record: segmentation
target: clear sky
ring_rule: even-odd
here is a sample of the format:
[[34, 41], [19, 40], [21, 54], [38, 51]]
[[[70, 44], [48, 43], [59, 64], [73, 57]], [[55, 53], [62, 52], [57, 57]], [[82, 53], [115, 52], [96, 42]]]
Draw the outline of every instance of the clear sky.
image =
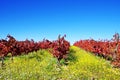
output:
[[56, 39], [59, 34], [63, 35], [66, 34], [67, 36], [67, 38], [66, 39], [70, 41], [72, 43], [81, 39], [87, 39], [91, 38], [96, 39], [104, 39], [108, 38], [108, 39], [112, 38], [112, 35], [116, 32], [120, 33], [120, 0], [0, 0], [0, 38], [6, 38], [6, 35], [9, 34], [13, 36], [17, 39], [20, 40], [25, 40], [26, 38], [30, 39], [32, 38], [36, 41], [41, 40], [44, 38], [46, 38], [50, 40], [52, 40]]

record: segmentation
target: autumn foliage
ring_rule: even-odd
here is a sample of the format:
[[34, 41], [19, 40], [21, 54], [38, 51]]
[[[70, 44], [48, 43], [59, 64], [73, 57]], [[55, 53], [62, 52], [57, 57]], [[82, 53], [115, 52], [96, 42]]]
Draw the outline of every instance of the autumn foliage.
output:
[[9, 35], [8, 34], [7, 39], [1, 39], [0, 42], [0, 57], [2, 58], [8, 55], [8, 53], [11, 53], [12, 56], [15, 56], [23, 54], [28, 54], [29, 52], [38, 51], [40, 49], [51, 49], [50, 51], [53, 55], [55, 57], [59, 60], [61, 60], [61, 59], [66, 57], [66, 53], [67, 55], [69, 50], [70, 44], [69, 42], [65, 40], [65, 36], [61, 37], [59, 36], [58, 40], [52, 41], [50, 41], [46, 39], [42, 40], [44, 41], [35, 42], [33, 39], [29, 40], [26, 39], [25, 41], [17, 41], [13, 36]]
[[113, 39], [109, 40], [102, 40], [96, 41], [92, 39], [85, 40], [81, 40], [74, 43], [74, 46], [77, 46], [87, 51], [94, 53], [96, 55], [101, 56], [108, 60], [111, 60], [111, 63], [117, 65], [115, 66], [120, 67], [120, 47], [119, 43], [120, 45], [119, 35], [117, 32], [113, 37]]

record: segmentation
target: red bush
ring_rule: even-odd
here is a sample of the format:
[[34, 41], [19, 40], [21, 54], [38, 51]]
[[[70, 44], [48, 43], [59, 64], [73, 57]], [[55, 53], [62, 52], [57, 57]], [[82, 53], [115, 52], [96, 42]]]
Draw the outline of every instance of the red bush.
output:
[[9, 35], [7, 36], [8, 40], [3, 40], [5, 39], [0, 40], [0, 57], [8, 56], [6, 55], [9, 53], [11, 53], [13, 57], [14, 56], [15, 56], [23, 54], [28, 54], [30, 52], [36, 51], [40, 49], [45, 49], [52, 48], [52, 52], [53, 56], [57, 58], [59, 60], [66, 57], [66, 54], [68, 54], [69, 46], [70, 48], [70, 43], [63, 38], [65, 37], [64, 35], [61, 39], [60, 36], [59, 36], [58, 40], [52, 41], [50, 41], [46, 39], [45, 41], [45, 39], [42, 41], [36, 42], [35, 43], [33, 39], [31, 40], [27, 40], [27, 39], [24, 41], [18, 41], [12, 36]]
[[[114, 35], [115, 39], [113, 39], [109, 41], [110, 40], [106, 40], [96, 41], [92, 39], [88, 40], [90, 39], [86, 40], [81, 40], [74, 43], [74, 46], [77, 46], [87, 51], [94, 53], [96, 55], [102, 56], [106, 59], [110, 59], [111, 57], [112, 63], [116, 64], [118, 64], [116, 63], [120, 64], [120, 44], [119, 46], [120, 42], [118, 38], [119, 38], [117, 33], [117, 37], [116, 34]], [[115, 63], [114, 62], [115, 60]], [[120, 65], [119, 66], [120, 68]]]

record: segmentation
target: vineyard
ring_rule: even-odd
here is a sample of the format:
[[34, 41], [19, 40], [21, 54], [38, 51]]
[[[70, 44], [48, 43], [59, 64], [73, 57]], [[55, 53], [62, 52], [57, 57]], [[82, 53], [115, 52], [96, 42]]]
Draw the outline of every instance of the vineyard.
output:
[[114, 67], [120, 67], [120, 47], [119, 43], [120, 45], [119, 35], [117, 32], [113, 37], [113, 39], [109, 40], [104, 40], [96, 41], [92, 39], [85, 40], [81, 40], [74, 43], [74, 47], [75, 46], [79, 47], [87, 51], [94, 53], [94, 54], [102, 57], [106, 59], [111, 61], [112, 64], [116, 66]]
[[62, 36], [62, 37], [59, 35], [57, 40], [52, 41], [45, 39], [41, 41], [35, 42], [33, 39], [29, 40], [27, 39], [23, 41], [20, 41], [16, 40], [13, 36], [9, 35], [8, 34], [6, 39], [1, 39], [0, 42], [0, 57], [1, 61], [0, 70], [0, 80], [52, 80], [50, 79], [57, 80], [106, 80], [119, 80], [120, 78], [120, 52], [120, 48], [119, 43], [120, 45], [119, 35], [120, 34], [116, 33], [111, 40], [101, 40], [97, 41], [93, 39], [84, 40], [76, 41], [73, 45], [70, 45], [70, 42], [65, 39], [66, 35]]
[[[42, 40], [44, 41], [40, 41], [36, 42], [32, 39], [30, 40], [26, 39], [25, 41], [17, 41], [13, 36], [9, 35], [8, 34], [6, 39], [1, 39], [0, 42], [0, 57], [3, 65], [4, 63], [4, 57], [5, 57], [9, 54], [11, 54], [11, 58], [13, 59], [13, 56], [17, 56], [23, 54], [27, 54], [31, 52], [37, 51], [41, 49], [49, 49], [49, 51], [52, 55], [58, 59], [58, 61], [59, 61], [64, 58], [67, 58], [67, 55], [69, 52], [70, 43], [66, 40], [65, 39], [66, 35], [65, 35], [62, 37], [59, 35], [57, 40], [52, 41], [45, 39]], [[93, 39], [84, 40], [76, 41], [73, 45], [81, 48], [85, 50], [93, 53], [98, 56], [100, 56], [108, 60], [110, 60], [113, 65], [115, 65], [115, 67], [120, 67], [120, 48], [119, 43], [120, 45], [119, 35], [120, 34], [116, 33], [111, 40], [102, 40], [96, 41]]]
[[41, 49], [49, 49], [49, 50], [53, 56], [57, 58], [59, 62], [62, 58], [66, 58], [66, 54], [67, 55], [69, 50], [70, 44], [69, 42], [65, 40], [66, 35], [65, 35], [62, 37], [61, 38], [59, 34], [58, 39], [59, 40], [52, 41], [48, 41], [50, 40], [45, 39], [42, 41], [36, 42], [32, 39], [33, 40], [18, 41], [13, 37], [9, 35], [7, 36], [8, 40], [2, 39], [0, 41], [0, 56], [2, 60], [2, 64], [4, 64], [4, 57], [8, 55], [8, 53], [11, 53], [11, 57], [16, 56], [23, 54], [27, 54], [31, 52], [35, 51], [35, 52]]

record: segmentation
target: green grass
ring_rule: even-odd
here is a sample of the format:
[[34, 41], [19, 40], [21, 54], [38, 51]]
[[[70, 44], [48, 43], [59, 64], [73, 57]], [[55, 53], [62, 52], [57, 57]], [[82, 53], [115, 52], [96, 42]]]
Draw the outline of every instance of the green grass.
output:
[[13, 63], [8, 57], [6, 61], [5, 59], [5, 63], [4, 67], [0, 67], [0, 80], [94, 80], [119, 80], [120, 78], [120, 70], [112, 67], [109, 62], [105, 60], [95, 56], [90, 53], [87, 52], [74, 46], [71, 46], [70, 49], [70, 54], [68, 55], [67, 62], [64, 61], [66, 60], [61, 60], [61, 65], [58, 65], [58, 63], [57, 59], [52, 56], [48, 51], [44, 50], [39, 50], [38, 52], [34, 52], [30, 53], [27, 55], [23, 55], [15, 57], [14, 58]]

